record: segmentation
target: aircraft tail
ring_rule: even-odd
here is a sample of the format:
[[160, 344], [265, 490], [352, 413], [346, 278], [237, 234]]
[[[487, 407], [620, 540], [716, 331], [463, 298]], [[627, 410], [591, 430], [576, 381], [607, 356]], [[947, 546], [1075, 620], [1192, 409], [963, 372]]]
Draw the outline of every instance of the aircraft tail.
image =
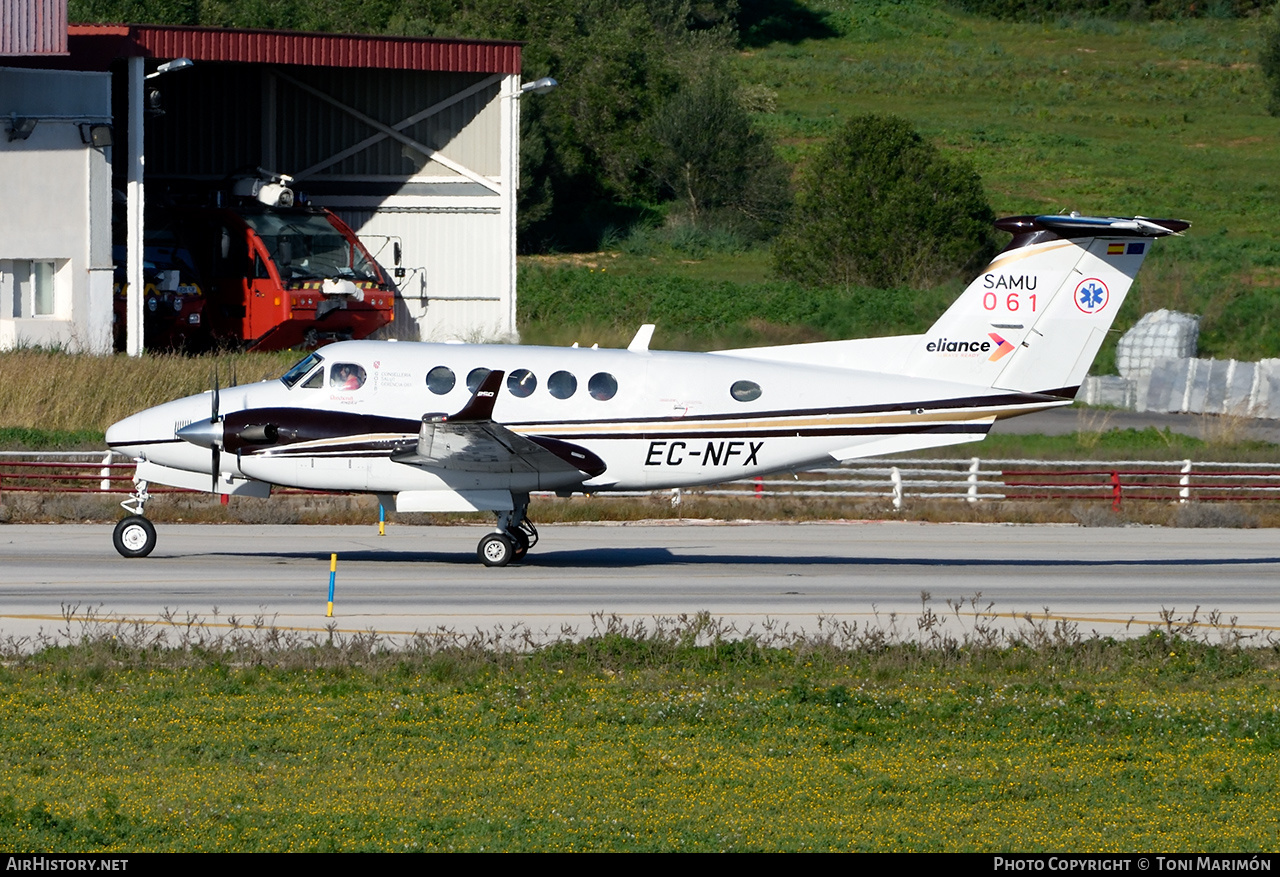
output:
[[908, 353], [902, 373], [1012, 391], [1074, 397], [1156, 237], [1180, 233], [1191, 223], [1167, 219], [1085, 217], [1076, 214], [1056, 216], [1019, 216], [998, 220], [996, 225], [1015, 237]]

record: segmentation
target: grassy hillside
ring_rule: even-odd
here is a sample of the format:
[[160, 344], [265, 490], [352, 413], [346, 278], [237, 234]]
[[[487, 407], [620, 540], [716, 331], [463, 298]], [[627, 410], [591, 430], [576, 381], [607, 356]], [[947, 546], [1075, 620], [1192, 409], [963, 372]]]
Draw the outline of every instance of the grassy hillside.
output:
[[[969, 159], [979, 171], [998, 214], [1076, 211], [1188, 218], [1195, 224], [1185, 238], [1160, 242], [1117, 321], [1115, 337], [1143, 313], [1163, 306], [1203, 315], [1201, 349], [1203, 355], [1252, 359], [1280, 355], [1280, 247], [1272, 230], [1280, 184], [1280, 120], [1267, 115], [1265, 87], [1256, 63], [1260, 25], [1257, 19], [1126, 22], [1095, 20], [1019, 23], [984, 20], [930, 2], [849, 2], [810, 0], [796, 4], [813, 36], [793, 41], [778, 40], [741, 52], [735, 61], [742, 81], [762, 109], [756, 120], [774, 134], [785, 157], [801, 166], [846, 118], [864, 112], [896, 113], [907, 118], [945, 151]], [[847, 299], [869, 297], [860, 290], [799, 290], [774, 283], [767, 252], [744, 250], [730, 241], [676, 239], [674, 247], [653, 244], [651, 232], [640, 241], [620, 239], [598, 266], [566, 267], [573, 280], [522, 276], [522, 331], [529, 340], [557, 340], [575, 320], [596, 329], [618, 321], [618, 299], [627, 299], [628, 324], [616, 330], [626, 336], [644, 316], [676, 330], [667, 340], [713, 347], [721, 337], [768, 337], [777, 299], [800, 299], [801, 324], [816, 337], [924, 330], [957, 288], [921, 294], [903, 290], [886, 323], [845, 318]], [[739, 292], [714, 292], [737, 303], [722, 316], [688, 332], [676, 323], [699, 309], [701, 280], [743, 284]], [[644, 310], [623, 278], [632, 276], [637, 288], [670, 287], [669, 277], [691, 280], [689, 298]], [[571, 319], [544, 307], [566, 285], [577, 287], [581, 301]], [[1109, 370], [1113, 344], [1101, 356], [1094, 372]]]

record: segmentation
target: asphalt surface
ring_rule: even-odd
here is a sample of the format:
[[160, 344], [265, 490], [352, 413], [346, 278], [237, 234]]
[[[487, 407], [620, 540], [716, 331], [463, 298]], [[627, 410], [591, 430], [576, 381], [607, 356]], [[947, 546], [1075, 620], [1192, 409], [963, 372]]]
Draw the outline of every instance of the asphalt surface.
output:
[[1280, 421], [1273, 420], [1198, 414], [1159, 414], [1070, 406], [997, 421], [991, 430], [992, 434], [1025, 434], [1066, 435], [1081, 431], [1104, 431], [1112, 429], [1144, 429], [1152, 427], [1206, 440], [1228, 432], [1242, 439], [1280, 443]]
[[[0, 530], [0, 635], [29, 645], [41, 637], [65, 640], [118, 623], [160, 629], [194, 623], [225, 631], [232, 617], [309, 635], [333, 629], [346, 634], [374, 632], [396, 638], [419, 632], [526, 629], [543, 640], [567, 629], [586, 636], [604, 615], [632, 623], [704, 612], [744, 630], [765, 626], [812, 633], [833, 622], [871, 624], [913, 637], [924, 591], [957, 634], [972, 627], [975, 604], [1005, 627], [1026, 624], [1024, 615], [1076, 625], [1081, 633], [1139, 634], [1169, 619], [1207, 621], [1212, 610], [1247, 634], [1280, 637], [1280, 536], [1270, 530], [1200, 530], [865, 522], [810, 524], [549, 525], [524, 563], [499, 569], [481, 567], [474, 552], [484, 528], [394, 526], [381, 538], [374, 527], [211, 525], [159, 525], [159, 545], [148, 559], [127, 560], [115, 554], [108, 525], [5, 525]], [[330, 553], [338, 554], [333, 618], [326, 617]], [[957, 617], [946, 601], [965, 608]], [[1211, 640], [1221, 632], [1199, 628]]]

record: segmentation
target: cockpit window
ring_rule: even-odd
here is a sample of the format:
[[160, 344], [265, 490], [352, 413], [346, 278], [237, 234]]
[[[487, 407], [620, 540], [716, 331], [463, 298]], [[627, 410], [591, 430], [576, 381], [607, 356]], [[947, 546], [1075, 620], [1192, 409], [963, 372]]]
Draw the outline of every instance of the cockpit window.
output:
[[330, 386], [337, 389], [350, 391], [360, 389], [366, 380], [366, 372], [360, 365], [348, 363], [336, 363], [331, 367], [330, 378]]
[[281, 380], [287, 387], [291, 388], [296, 384], [317, 365], [324, 360], [318, 353], [312, 353], [291, 368], [282, 376]]

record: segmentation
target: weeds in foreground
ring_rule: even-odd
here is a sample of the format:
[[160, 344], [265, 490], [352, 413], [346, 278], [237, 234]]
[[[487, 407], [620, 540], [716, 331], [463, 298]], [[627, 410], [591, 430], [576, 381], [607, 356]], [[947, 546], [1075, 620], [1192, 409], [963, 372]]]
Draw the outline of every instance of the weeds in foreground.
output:
[[1254, 666], [1274, 664], [1280, 656], [1280, 639], [1241, 629], [1236, 618], [1194, 607], [1189, 614], [1168, 606], [1159, 611], [1160, 622], [1143, 633], [1133, 619], [1126, 629], [1135, 636], [1116, 638], [1082, 633], [1078, 624], [1056, 617], [1046, 606], [1042, 614], [1001, 612], [980, 593], [936, 602], [929, 591], [920, 592], [921, 609], [914, 618], [875, 612], [871, 621], [839, 621], [820, 616], [811, 630], [770, 619], [743, 628], [705, 612], [631, 621], [610, 613], [591, 614], [588, 630], [566, 624], [551, 631], [520, 624], [465, 631], [443, 627], [402, 636], [344, 632], [331, 622], [322, 633], [282, 628], [271, 615], [222, 616], [216, 606], [207, 616], [165, 608], [155, 621], [121, 618], [93, 607], [62, 605], [62, 624], [54, 631], [0, 640], [0, 659], [13, 666], [77, 669], [259, 667], [290, 671], [355, 670], [376, 673], [435, 665], [445, 658], [459, 670], [534, 664], [541, 667], [621, 671], [645, 669], [725, 671], [740, 663], [832, 667], [855, 661], [871, 662], [878, 671], [1012, 662], [1025, 671], [1051, 665], [1090, 671], [1119, 664], [1166, 665], [1162, 655], [1172, 642], [1192, 656], [1213, 653]]

